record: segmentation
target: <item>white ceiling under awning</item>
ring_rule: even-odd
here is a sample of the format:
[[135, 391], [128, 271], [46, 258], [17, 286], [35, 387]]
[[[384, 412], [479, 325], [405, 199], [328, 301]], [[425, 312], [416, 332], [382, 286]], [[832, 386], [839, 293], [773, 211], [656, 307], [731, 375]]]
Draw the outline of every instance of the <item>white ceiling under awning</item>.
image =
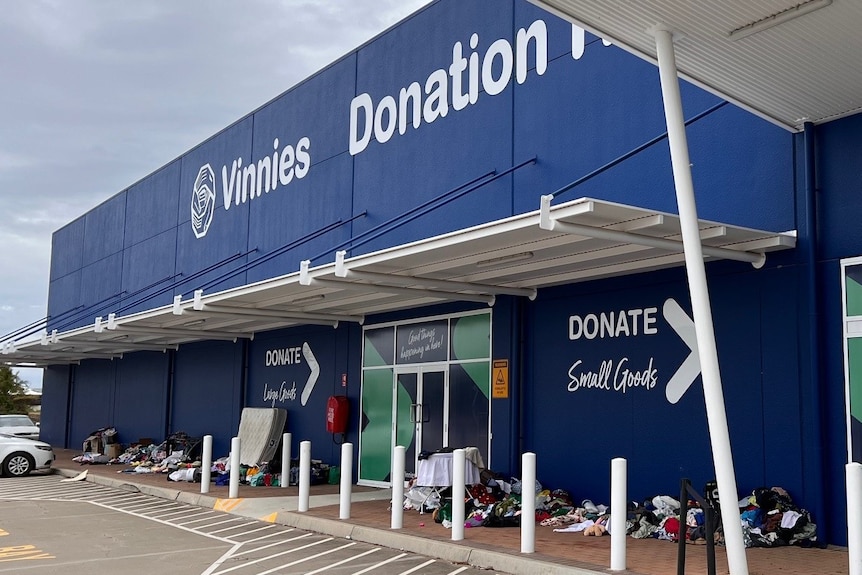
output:
[[[37, 340], [7, 344], [0, 350], [0, 362], [21, 366], [75, 363], [88, 358], [117, 358], [126, 353], [144, 350], [164, 351], [192, 341], [252, 338], [255, 333], [297, 325], [335, 325], [344, 321], [362, 323], [370, 315], [452, 301], [469, 301], [491, 306], [500, 295], [534, 298], [540, 288], [685, 265], [677, 215], [586, 198], [552, 206], [547, 196], [541, 210], [348, 259], [341, 254], [332, 262], [302, 269], [280, 277], [213, 294], [198, 293], [195, 298], [130, 316], [99, 318], [95, 324], [66, 332], [48, 334]], [[795, 247], [795, 232], [775, 233], [702, 220], [699, 224], [706, 259], [730, 259], [760, 263], [768, 252]]]
[[644, 0], [632, 1], [582, 0], [529, 0], [534, 3], [583, 27], [648, 60], [656, 61], [655, 40], [650, 30], [660, 24], [675, 31], [675, 49], [677, 65], [682, 76], [730, 101], [791, 130], [799, 130], [804, 122], [821, 123], [859, 112], [862, 108], [862, 67], [858, 63], [858, 55], [862, 53], [862, 3], [857, 0], [730, 0], [719, 2], [712, 0]]

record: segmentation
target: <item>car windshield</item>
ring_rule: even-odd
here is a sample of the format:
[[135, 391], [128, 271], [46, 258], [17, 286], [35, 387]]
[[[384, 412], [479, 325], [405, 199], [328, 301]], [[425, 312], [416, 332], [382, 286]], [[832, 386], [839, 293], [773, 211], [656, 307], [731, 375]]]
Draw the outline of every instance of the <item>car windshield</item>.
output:
[[0, 418], [0, 427], [16, 427], [20, 426], [35, 427], [35, 424], [26, 416], [4, 416]]

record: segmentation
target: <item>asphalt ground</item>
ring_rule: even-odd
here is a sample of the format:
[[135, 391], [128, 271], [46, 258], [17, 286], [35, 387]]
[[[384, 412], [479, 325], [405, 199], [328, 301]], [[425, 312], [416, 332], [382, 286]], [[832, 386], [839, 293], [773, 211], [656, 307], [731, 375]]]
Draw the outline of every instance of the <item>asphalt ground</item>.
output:
[[79, 575], [146, 572], [167, 573], [179, 575], [261, 575], [292, 573], [346, 575], [369, 573], [384, 575], [407, 575], [414, 572], [435, 575], [479, 575], [477, 569], [411, 553], [248, 518], [128, 490], [84, 481], [65, 482], [60, 475], [35, 476], [0, 480], [0, 573], [17, 573]]

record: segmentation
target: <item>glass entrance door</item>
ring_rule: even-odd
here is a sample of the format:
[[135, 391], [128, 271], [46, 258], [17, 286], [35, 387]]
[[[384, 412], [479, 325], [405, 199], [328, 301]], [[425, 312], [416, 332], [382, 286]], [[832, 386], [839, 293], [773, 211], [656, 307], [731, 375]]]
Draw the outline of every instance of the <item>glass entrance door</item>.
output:
[[394, 396], [394, 444], [405, 446], [406, 473], [415, 473], [419, 454], [423, 451], [435, 451], [447, 445], [446, 436], [446, 370], [439, 367], [424, 366], [400, 369], [396, 372]]

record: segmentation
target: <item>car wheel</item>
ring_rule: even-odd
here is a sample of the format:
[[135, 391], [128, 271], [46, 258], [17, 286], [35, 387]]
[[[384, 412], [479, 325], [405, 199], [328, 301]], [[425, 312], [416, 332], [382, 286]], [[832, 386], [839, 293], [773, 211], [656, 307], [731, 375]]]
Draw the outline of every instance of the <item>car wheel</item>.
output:
[[33, 469], [35, 464], [33, 458], [27, 453], [20, 452], [11, 454], [3, 463], [2, 473], [8, 477], [20, 477], [28, 475]]

